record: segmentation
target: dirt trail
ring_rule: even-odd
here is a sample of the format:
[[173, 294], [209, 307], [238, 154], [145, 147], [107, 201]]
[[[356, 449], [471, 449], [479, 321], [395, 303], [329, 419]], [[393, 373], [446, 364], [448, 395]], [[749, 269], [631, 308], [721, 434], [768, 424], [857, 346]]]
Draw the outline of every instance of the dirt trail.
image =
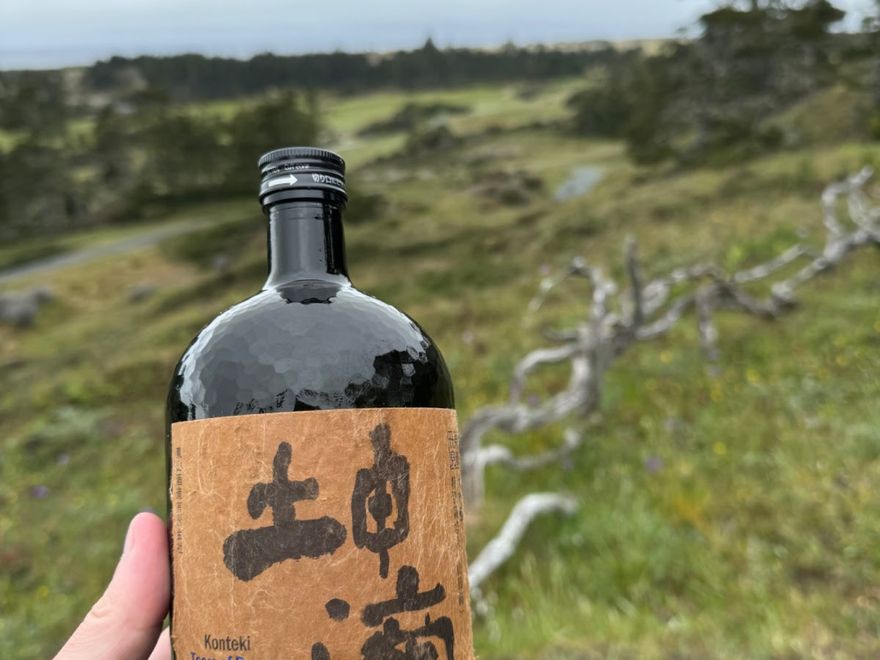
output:
[[91, 247], [86, 247], [50, 257], [22, 264], [0, 272], [0, 285], [19, 278], [49, 273], [71, 266], [78, 265], [103, 257], [122, 254], [157, 244], [167, 238], [188, 233], [211, 225], [213, 221], [205, 218], [186, 220], [145, 230], [141, 233]]

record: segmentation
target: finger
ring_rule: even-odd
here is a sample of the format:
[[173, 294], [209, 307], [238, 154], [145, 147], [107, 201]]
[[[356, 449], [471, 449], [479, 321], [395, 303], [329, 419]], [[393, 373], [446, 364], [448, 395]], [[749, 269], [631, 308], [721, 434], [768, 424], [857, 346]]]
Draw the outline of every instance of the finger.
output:
[[133, 518], [127, 533], [124, 550], [109, 586], [56, 657], [56, 660], [138, 660], [148, 658], [156, 643], [169, 604], [170, 584], [166, 526], [156, 514], [142, 513]]
[[157, 643], [148, 660], [171, 660], [171, 656], [170, 633], [169, 628], [165, 628], [162, 632]]

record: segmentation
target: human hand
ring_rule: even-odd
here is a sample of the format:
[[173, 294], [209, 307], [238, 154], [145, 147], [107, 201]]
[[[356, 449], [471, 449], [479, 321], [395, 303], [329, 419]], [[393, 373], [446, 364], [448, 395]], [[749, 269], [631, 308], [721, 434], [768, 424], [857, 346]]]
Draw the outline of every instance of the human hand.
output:
[[171, 651], [168, 630], [161, 630], [163, 620], [168, 610], [170, 595], [170, 578], [166, 526], [160, 517], [150, 513], [140, 513], [131, 521], [125, 540], [123, 552], [110, 583], [102, 596], [92, 607], [89, 613], [58, 654], [54, 660], [171, 660]]

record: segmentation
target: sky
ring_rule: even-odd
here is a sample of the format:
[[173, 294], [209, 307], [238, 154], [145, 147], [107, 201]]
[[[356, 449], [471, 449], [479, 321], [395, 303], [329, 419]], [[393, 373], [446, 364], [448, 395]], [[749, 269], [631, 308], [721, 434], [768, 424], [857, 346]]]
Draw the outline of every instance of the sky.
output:
[[[191, 52], [244, 58], [268, 50], [279, 54], [308, 52], [388, 50], [417, 47], [430, 37], [439, 45], [488, 46], [513, 41], [518, 44], [667, 37], [692, 24], [700, 13], [717, 5], [717, 0], [328, 0], [317, 2], [300, 0], [44, 0], [0, 0], [0, 69], [41, 68], [87, 64], [112, 55], [165, 54]], [[834, 4], [851, 12], [850, 26], [856, 26], [874, 0], [833, 0]]]

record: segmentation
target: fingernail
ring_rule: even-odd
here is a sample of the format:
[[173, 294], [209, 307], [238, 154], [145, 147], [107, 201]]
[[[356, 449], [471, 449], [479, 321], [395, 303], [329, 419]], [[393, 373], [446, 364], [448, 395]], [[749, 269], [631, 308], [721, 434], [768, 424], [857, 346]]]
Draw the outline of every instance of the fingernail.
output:
[[125, 538], [123, 552], [123, 556], [129, 552], [132, 548], [134, 544], [135, 539], [134, 526], [134, 519], [129, 524]]

